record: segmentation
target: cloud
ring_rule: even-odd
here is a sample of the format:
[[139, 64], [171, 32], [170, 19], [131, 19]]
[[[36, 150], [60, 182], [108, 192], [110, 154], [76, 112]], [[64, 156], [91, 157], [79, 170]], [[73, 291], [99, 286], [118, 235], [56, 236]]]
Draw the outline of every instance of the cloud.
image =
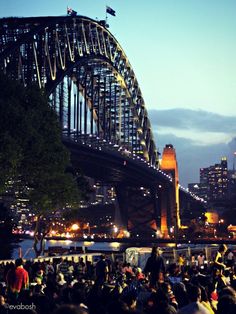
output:
[[147, 111], [151, 120], [153, 128], [172, 128], [180, 130], [195, 130], [203, 132], [225, 133], [232, 134], [236, 134], [236, 116], [226, 116], [206, 111], [200, 110], [194, 110], [179, 108], [175, 109], [157, 110], [152, 109]]
[[180, 183], [186, 187], [190, 183], [199, 182], [199, 168], [206, 167], [219, 163], [222, 157], [226, 156], [228, 160], [228, 165], [232, 170], [233, 162], [233, 152], [236, 151], [236, 116], [231, 117], [201, 110], [194, 110], [178, 108], [179, 109], [153, 110], [149, 110], [148, 113], [151, 121], [153, 133], [155, 138], [156, 146], [162, 154], [163, 147], [167, 144], [173, 144], [176, 151], [179, 169]]

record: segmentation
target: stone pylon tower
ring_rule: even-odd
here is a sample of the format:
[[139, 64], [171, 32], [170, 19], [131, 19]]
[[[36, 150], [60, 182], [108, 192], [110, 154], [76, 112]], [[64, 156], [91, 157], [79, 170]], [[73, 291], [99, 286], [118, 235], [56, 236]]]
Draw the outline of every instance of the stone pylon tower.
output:
[[176, 157], [176, 153], [174, 148], [172, 144], [167, 144], [163, 151], [161, 165], [161, 170], [171, 176], [173, 181], [173, 187], [170, 193], [170, 197], [168, 203], [162, 203], [161, 224], [161, 230], [164, 235], [168, 235], [168, 230], [171, 226], [175, 226], [175, 232], [177, 232], [181, 225], [180, 217], [179, 194], [179, 183], [178, 166]]

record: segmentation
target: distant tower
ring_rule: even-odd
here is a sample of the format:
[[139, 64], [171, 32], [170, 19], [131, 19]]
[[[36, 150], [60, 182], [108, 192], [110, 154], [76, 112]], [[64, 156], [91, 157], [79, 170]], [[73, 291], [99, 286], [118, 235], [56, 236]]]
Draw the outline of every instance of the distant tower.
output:
[[[172, 144], [167, 144], [164, 149], [163, 151], [161, 165], [161, 170], [162, 170], [166, 173], [172, 177], [174, 186], [173, 189], [173, 193], [171, 211], [171, 218], [172, 224], [174, 224], [177, 229], [178, 230], [181, 226], [180, 216], [179, 195], [179, 181], [178, 168], [175, 149], [174, 149]], [[168, 223], [167, 210], [163, 209], [165, 210], [161, 216], [161, 227], [162, 231], [164, 234], [168, 233]]]

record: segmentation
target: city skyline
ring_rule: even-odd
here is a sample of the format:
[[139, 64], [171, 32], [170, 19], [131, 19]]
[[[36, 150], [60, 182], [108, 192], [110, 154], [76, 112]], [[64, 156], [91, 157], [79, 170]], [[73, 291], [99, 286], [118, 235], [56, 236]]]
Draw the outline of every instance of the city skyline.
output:
[[0, 2], [1, 17], [10, 16], [24, 16], [65, 15], [67, 4], [80, 14], [96, 19], [105, 19], [105, 5], [111, 6], [116, 12], [116, 17], [108, 16], [109, 29], [121, 44], [130, 61], [137, 76], [145, 101], [155, 137], [157, 146], [161, 152], [165, 144], [172, 143], [176, 149], [180, 172], [180, 181], [184, 186], [199, 179], [199, 168], [215, 164], [220, 157], [227, 155], [230, 167], [232, 167], [233, 153], [236, 146], [235, 136], [236, 132], [234, 108], [236, 96], [236, 79], [234, 74], [236, 69], [235, 53], [236, 49], [235, 30], [236, 22], [234, 18], [236, 3], [230, 0], [223, 1], [193, 1], [179, 0], [178, 4], [174, 1], [149, 1], [137, 3], [131, 0], [127, 3], [112, 1], [89, 1], [84, 2], [76, 1], [42, 1], [34, 4], [30, 1], [15, 1], [9, 0]]

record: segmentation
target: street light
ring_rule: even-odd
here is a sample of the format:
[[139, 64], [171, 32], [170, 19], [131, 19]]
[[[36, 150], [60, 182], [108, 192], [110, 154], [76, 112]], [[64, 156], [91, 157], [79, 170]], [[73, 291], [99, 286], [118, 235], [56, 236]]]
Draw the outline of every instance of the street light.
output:
[[71, 228], [72, 231], [77, 231], [79, 229], [79, 225], [75, 223], [75, 224], [72, 225]]

